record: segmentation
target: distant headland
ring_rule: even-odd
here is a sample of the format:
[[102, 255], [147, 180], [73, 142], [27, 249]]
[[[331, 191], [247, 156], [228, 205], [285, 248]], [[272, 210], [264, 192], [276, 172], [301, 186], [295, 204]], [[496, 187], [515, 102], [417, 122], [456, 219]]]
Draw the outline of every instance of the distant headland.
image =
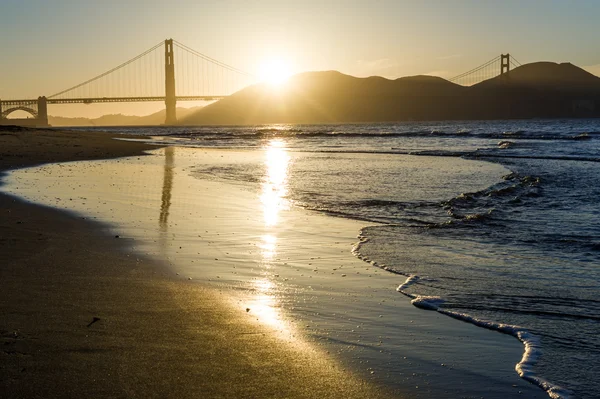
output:
[[182, 125], [291, 123], [336, 123], [492, 119], [600, 117], [600, 78], [570, 63], [537, 62], [520, 66], [507, 73], [468, 87], [452, 83], [442, 78], [430, 76], [413, 76], [391, 80], [380, 77], [358, 78], [333, 71], [304, 73], [291, 77], [284, 90], [276, 90], [265, 84], [254, 85], [199, 110], [180, 120]]

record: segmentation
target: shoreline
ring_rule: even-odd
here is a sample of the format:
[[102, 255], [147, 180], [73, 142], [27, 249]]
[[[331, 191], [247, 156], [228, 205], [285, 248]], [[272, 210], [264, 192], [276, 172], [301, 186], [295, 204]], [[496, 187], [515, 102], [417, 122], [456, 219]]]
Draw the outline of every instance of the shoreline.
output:
[[[442, 394], [453, 396], [464, 393], [459, 386], [449, 387], [441, 391], [428, 386], [436, 377], [462, 385], [467, 385], [469, 392], [485, 392], [493, 397], [506, 397], [507, 392], [517, 395], [517, 389], [527, 393], [528, 397], [547, 397], [542, 391], [518, 378], [512, 369], [522, 353], [522, 347], [518, 344], [518, 358], [507, 368], [512, 374], [508, 380], [515, 380], [512, 388], [508, 385], [502, 389], [499, 385], [504, 369], [495, 370], [494, 359], [485, 359], [494, 356], [502, 358], [517, 355], [513, 343], [461, 322], [457, 324], [448, 320], [445, 316], [437, 315], [415, 308], [393, 289], [398, 285], [395, 280], [376, 275], [377, 271], [370, 270], [373, 276], [366, 291], [362, 277], [348, 277], [341, 280], [332, 278], [328, 280], [320, 273], [310, 275], [314, 268], [330, 267], [334, 262], [343, 262], [346, 268], [343, 272], [360, 274], [369, 269], [369, 265], [353, 257], [348, 248], [340, 247], [342, 255], [332, 258], [333, 249], [316, 247], [307, 241], [301, 241], [286, 250], [293, 260], [293, 268], [297, 268], [297, 272], [287, 275], [296, 287], [314, 287], [304, 295], [291, 295], [292, 302], [281, 301], [281, 308], [298, 324], [308, 323], [296, 333], [287, 333], [288, 337], [296, 335], [310, 336], [308, 347], [324, 346], [319, 352], [326, 350], [337, 354], [334, 361], [329, 360], [324, 363], [337, 364], [342, 367], [349, 366], [351, 370], [360, 371], [358, 379], [352, 378], [352, 385], [356, 381], [363, 387], [367, 384], [370, 388], [364, 388], [369, 395], [374, 396], [380, 395], [386, 388], [392, 388], [395, 393], [401, 392], [408, 396], [421, 398], [438, 397]], [[126, 242], [138, 247], [133, 254], [147, 253], [143, 258], [142, 263], [148, 262], [157, 265], [152, 269], [154, 273], [165, 276], [163, 283], [173, 284], [177, 289], [186, 290], [191, 286], [201, 289], [208, 287], [208, 291], [217, 292], [223, 287], [225, 292], [230, 292], [233, 286], [237, 290], [262, 290], [264, 286], [246, 288], [234, 285], [230, 281], [224, 282], [221, 270], [217, 286], [214, 282], [207, 286], [201, 275], [193, 275], [194, 283], [188, 284], [184, 281], [192, 270], [189, 264], [180, 270], [182, 276], [174, 277], [175, 272], [182, 262], [170, 264], [170, 274], [165, 266], [165, 260], [170, 263], [168, 253], [183, 261], [200, 262], [207, 267], [216, 253], [208, 247], [201, 251], [208, 251], [202, 256], [185, 252], [192, 242], [184, 236], [190, 232], [178, 230], [169, 231], [170, 223], [161, 226], [161, 231], [154, 241], [163, 246], [172, 240], [167, 238], [170, 234], [182, 241], [184, 250], [174, 244], [170, 250], [157, 257], [163, 262], [148, 259], [157, 259], [156, 253], [147, 252], [148, 244], [140, 244], [135, 236], [135, 229], [139, 229], [138, 223], [134, 223], [134, 230], [121, 236], [122, 240], [114, 240], [114, 235], [106, 236], [107, 230], [103, 231], [108, 241], [123, 243], [123, 248], [131, 248]], [[298, 231], [307, 236], [318, 236], [319, 232], [303, 225], [327, 225], [328, 234], [333, 234], [332, 238], [328, 238], [329, 245], [337, 244], [341, 237], [355, 241], [356, 229], [359, 223], [341, 218], [333, 218], [306, 211], [290, 211], [290, 223], [287, 235], [297, 236]], [[200, 183], [193, 192], [208, 190], [216, 193], [201, 202], [203, 208], [218, 210], [219, 198], [238, 197], [246, 200], [221, 205], [227, 210], [238, 209], [252, 213], [251, 199], [240, 192], [234, 195], [223, 183]], [[151, 169], [152, 163], [157, 161], [151, 157], [136, 158], [124, 158], [120, 160], [101, 162], [97, 167], [97, 173], [105, 173], [109, 166], [118, 167], [119, 171], [128, 169], [137, 170], [143, 165], [145, 169], [150, 168], [150, 174], [162, 174], [164, 156], [159, 156], [161, 169]], [[184, 174], [168, 170], [167, 163], [164, 163], [165, 181], [169, 180], [171, 186], [175, 177], [175, 187], [196, 184], [198, 179], [189, 178], [181, 179]], [[235, 319], [243, 318], [251, 307], [251, 315], [263, 305], [260, 301], [255, 301], [247, 308], [233, 303], [233, 312], [230, 316]], [[225, 251], [234, 249], [218, 235], [226, 235], [226, 229], [214, 235], [202, 238], [205, 240], [219, 240], [225, 245], [218, 256], [221, 264], [226, 260]], [[245, 217], [237, 211], [238, 215], [232, 215], [230, 223], [219, 214], [219, 223], [229, 224], [233, 222], [235, 227], [228, 234], [238, 234], [243, 233], [238, 224]], [[273, 314], [267, 311], [267, 319], [259, 320], [258, 327], [268, 336], [272, 336], [273, 330], [279, 329], [279, 324], [268, 326]], [[302, 261], [309, 252], [315, 259], [329, 259], [322, 265], [307, 267]], [[71, 169], [71, 165], [78, 165], [77, 171], [92, 167], [95, 163], [84, 162], [76, 164], [63, 164], [59, 169]], [[230, 255], [238, 262], [248, 262], [249, 256], [241, 252]], [[412, 377], [406, 376], [390, 385], [390, 379], [400, 371], [400, 375], [412, 371]], [[144, 207], [160, 208], [161, 220], [165, 215], [163, 207], [165, 199], [163, 192], [162, 204], [149, 205], [145, 203]], [[325, 315], [334, 309], [344, 320], [329, 320]], [[218, 153], [231, 155], [235, 159], [235, 151], [209, 150], [218, 159]], [[52, 179], [60, 178], [50, 165], [46, 171]], [[294, 306], [294, 301], [299, 304], [312, 296], [314, 303], [302, 306]], [[125, 185], [135, 193], [137, 189], [135, 181], [130, 181]], [[361, 305], [365, 295], [379, 298], [375, 303], [371, 300]], [[142, 175], [136, 175], [136, 180], [141, 179], [146, 191], [148, 182]], [[368, 383], [364, 382], [370, 380], [376, 382], [377, 386], [385, 388], [376, 390]], [[246, 271], [245, 278], [249, 281], [256, 278], [255, 275]], [[54, 206], [71, 209], [72, 204], [68, 202]], [[237, 237], [237, 242], [246, 241], [250, 236], [246, 230], [244, 238]], [[218, 226], [208, 223], [205, 227], [212, 232]], [[477, 376], [469, 370], [487, 369]], [[185, 197], [185, 192], [174, 193], [173, 198]], [[383, 312], [383, 319], [374, 317], [373, 312]], [[216, 302], [231, 302], [231, 298], [222, 297]], [[179, 157], [184, 149], [172, 147]], [[180, 211], [180, 218], [171, 219], [175, 225], [182, 222]], [[320, 288], [312, 277], [320, 278], [322, 282]], [[381, 338], [381, 334], [388, 334], [392, 333], [398, 336]], [[79, 215], [88, 214], [84, 208], [79, 208]], [[83, 183], [81, 177], [70, 184], [77, 187], [77, 181]], [[164, 153], [168, 150], [152, 151], [155, 159], [158, 152]], [[242, 273], [243, 268], [238, 265], [235, 274]], [[275, 263], [268, 267], [274, 269], [282, 266]], [[415, 340], [417, 343], [415, 348], [405, 348], [406, 344], [415, 345]], [[76, 219], [77, 210], [68, 212]], [[406, 360], [391, 360], [400, 355]], [[86, 189], [79, 186], [79, 193], [85, 193]], [[98, 217], [105, 223], [110, 223], [106, 218]], [[389, 322], [394, 323], [394, 328], [390, 331]], [[420, 348], [428, 348], [425, 352], [419, 353]], [[482, 351], [474, 357], [472, 351]], [[372, 356], [377, 352], [381, 352], [385, 355]], [[126, 203], [122, 197], [117, 203]], [[299, 397], [307, 397], [307, 393], [302, 393]], [[177, 217], [177, 209], [175, 209], [173, 216]], [[144, 203], [143, 198], [139, 198], [140, 204]], [[385, 360], [385, 356], [391, 356], [390, 360]], [[285, 295], [282, 290], [280, 301]], [[491, 384], [488, 388], [480, 385]], [[156, 150], [158, 146], [148, 146]], [[187, 293], [188, 299], [194, 295]], [[473, 342], [467, 344], [465, 338]], [[386, 393], [386, 398], [394, 394]], [[338, 286], [343, 280], [342, 289]], [[169, 212], [167, 208], [165, 223]], [[110, 225], [119, 223], [118, 219]], [[365, 368], [370, 362], [373, 366]], [[153, 236], [142, 234], [146, 238]], [[313, 250], [322, 252], [313, 254]], [[341, 373], [346, 377], [350, 373]], [[349, 256], [356, 261], [348, 260]], [[204, 151], [196, 149], [196, 153]], [[288, 339], [287, 346], [292, 342]], [[211, 157], [210, 162], [216, 162]], [[305, 351], [307, 346], [301, 346]], [[74, 196], [71, 200], [78, 200]], [[383, 304], [377, 301], [388, 302]], [[361, 329], [354, 332], [357, 327]], [[200, 284], [195, 283], [200, 279]], [[277, 282], [273, 280], [269, 284]], [[323, 262], [316, 260], [312, 262]]]
[[[342, 368], [318, 350], [301, 351], [277, 339], [269, 330], [247, 320], [244, 312], [227, 305], [221, 294], [199, 284], [187, 284], [170, 278], [160, 262], [128, 254], [129, 242], [107, 235], [105, 225], [54, 209], [25, 202], [0, 193], [3, 217], [0, 223], [0, 243], [2, 247], [1, 333], [2, 341], [0, 391], [8, 397], [193, 397], [276, 397], [390, 397]], [[3, 142], [0, 164], [1, 171], [52, 162], [143, 155], [143, 151], [157, 147], [111, 139], [118, 135], [88, 134], [39, 130], [0, 131], [0, 138]]]

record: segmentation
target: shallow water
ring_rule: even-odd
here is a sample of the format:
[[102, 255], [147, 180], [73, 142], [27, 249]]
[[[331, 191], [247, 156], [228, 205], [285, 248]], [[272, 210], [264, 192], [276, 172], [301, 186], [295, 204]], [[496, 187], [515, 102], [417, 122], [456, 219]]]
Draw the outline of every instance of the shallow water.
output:
[[[520, 392], [530, 398], [544, 397], [542, 391], [522, 380], [512, 371], [522, 354], [522, 346], [511, 337], [486, 331], [433, 312], [421, 312], [393, 290], [403, 279], [365, 263], [350, 253], [363, 223], [340, 217], [335, 218], [289, 205], [287, 198], [289, 172], [311, 154], [289, 152], [276, 140], [262, 150], [242, 151], [171, 147], [154, 151], [148, 156], [111, 160], [53, 164], [11, 172], [5, 179], [2, 189], [31, 201], [67, 210], [87, 218], [96, 218], [111, 227], [111, 233], [130, 243], [135, 255], [158, 257], [167, 267], [164, 272], [188, 285], [198, 281], [215, 289], [244, 316], [256, 321], [290, 344], [307, 348], [321, 347], [363, 377], [393, 390], [401, 397], [423, 398], [440, 397], [470, 397], [505, 398]], [[196, 172], [209, 167], [219, 169], [233, 164], [250, 168], [260, 165], [260, 184], [229, 180], [225, 183], [208, 180]], [[454, 166], [463, 171], [475, 166], [492, 183], [504, 169], [498, 166], [457, 159]], [[429, 169], [441, 170], [445, 166], [437, 157], [422, 158]], [[408, 171], [415, 159], [402, 155]]]
[[[154, 141], [187, 146], [274, 149], [265, 163], [250, 159], [240, 162], [198, 163], [188, 169], [189, 174], [200, 180], [224, 180], [248, 191], [274, 193], [273, 204], [282, 201], [341, 217], [380, 223], [362, 230], [363, 240], [356, 253], [389, 271], [390, 282], [398, 283], [398, 273], [411, 280], [399, 289], [418, 305], [496, 329], [520, 336], [532, 349], [520, 371], [534, 383], [549, 389], [551, 395], [589, 398], [600, 397], [600, 302], [597, 297], [600, 275], [600, 120], [522, 121], [421, 123], [362, 125], [172, 128], [131, 129], [132, 133], [154, 135]], [[497, 165], [486, 165], [470, 159], [483, 160]], [[276, 164], [269, 176], [269, 162]], [[277, 163], [286, 167], [278, 171]]]

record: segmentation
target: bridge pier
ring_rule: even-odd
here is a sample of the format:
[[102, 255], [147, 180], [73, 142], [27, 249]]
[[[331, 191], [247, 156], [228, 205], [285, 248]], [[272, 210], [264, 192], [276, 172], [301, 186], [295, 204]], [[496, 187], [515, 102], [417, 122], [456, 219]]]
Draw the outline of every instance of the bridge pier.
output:
[[505, 54], [501, 54], [501, 68], [500, 75], [502, 75], [509, 72], [510, 70], [510, 55], [508, 52], [505, 56]]
[[38, 118], [38, 126], [48, 126], [47, 100], [48, 99], [44, 96], [40, 96], [37, 101], [38, 115], [37, 120]]
[[174, 57], [173, 39], [165, 40], [165, 95], [166, 117], [165, 125], [173, 125], [177, 123], [176, 110], [176, 99], [175, 80]]

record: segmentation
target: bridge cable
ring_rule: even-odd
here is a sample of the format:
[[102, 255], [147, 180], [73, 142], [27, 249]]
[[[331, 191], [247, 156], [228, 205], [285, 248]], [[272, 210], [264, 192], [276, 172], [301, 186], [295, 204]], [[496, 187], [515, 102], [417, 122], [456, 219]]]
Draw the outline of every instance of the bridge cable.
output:
[[518, 66], [522, 66], [522, 62], [521, 64], [515, 57], [511, 55], [511, 59], [510, 57], [511, 63], [515, 63], [517, 67]]
[[108, 75], [117, 70], [128, 65], [137, 60], [152, 52], [165, 44], [162, 40], [161, 42], [148, 50], [131, 59], [108, 71], [95, 77], [77, 85], [65, 90], [47, 97], [50, 99], [61, 95], [70, 91], [74, 90]]
[[483, 69], [491, 65], [495, 62], [497, 62], [500, 58], [501, 57], [497, 57], [471, 70], [456, 76], [450, 79], [450, 80], [454, 80], [459, 79], [465, 76], [479, 72]]
[[459, 79], [476, 72], [478, 72], [482, 69], [492, 64], [500, 59], [500, 56], [498, 56], [493, 59], [471, 70], [456, 76], [448, 80], [452, 82]]
[[214, 64], [231, 71], [250, 77], [255, 77], [254, 75], [234, 67], [207, 56], [197, 51], [186, 46], [178, 41], [174, 40], [175, 43], [182, 49], [213, 63]]

